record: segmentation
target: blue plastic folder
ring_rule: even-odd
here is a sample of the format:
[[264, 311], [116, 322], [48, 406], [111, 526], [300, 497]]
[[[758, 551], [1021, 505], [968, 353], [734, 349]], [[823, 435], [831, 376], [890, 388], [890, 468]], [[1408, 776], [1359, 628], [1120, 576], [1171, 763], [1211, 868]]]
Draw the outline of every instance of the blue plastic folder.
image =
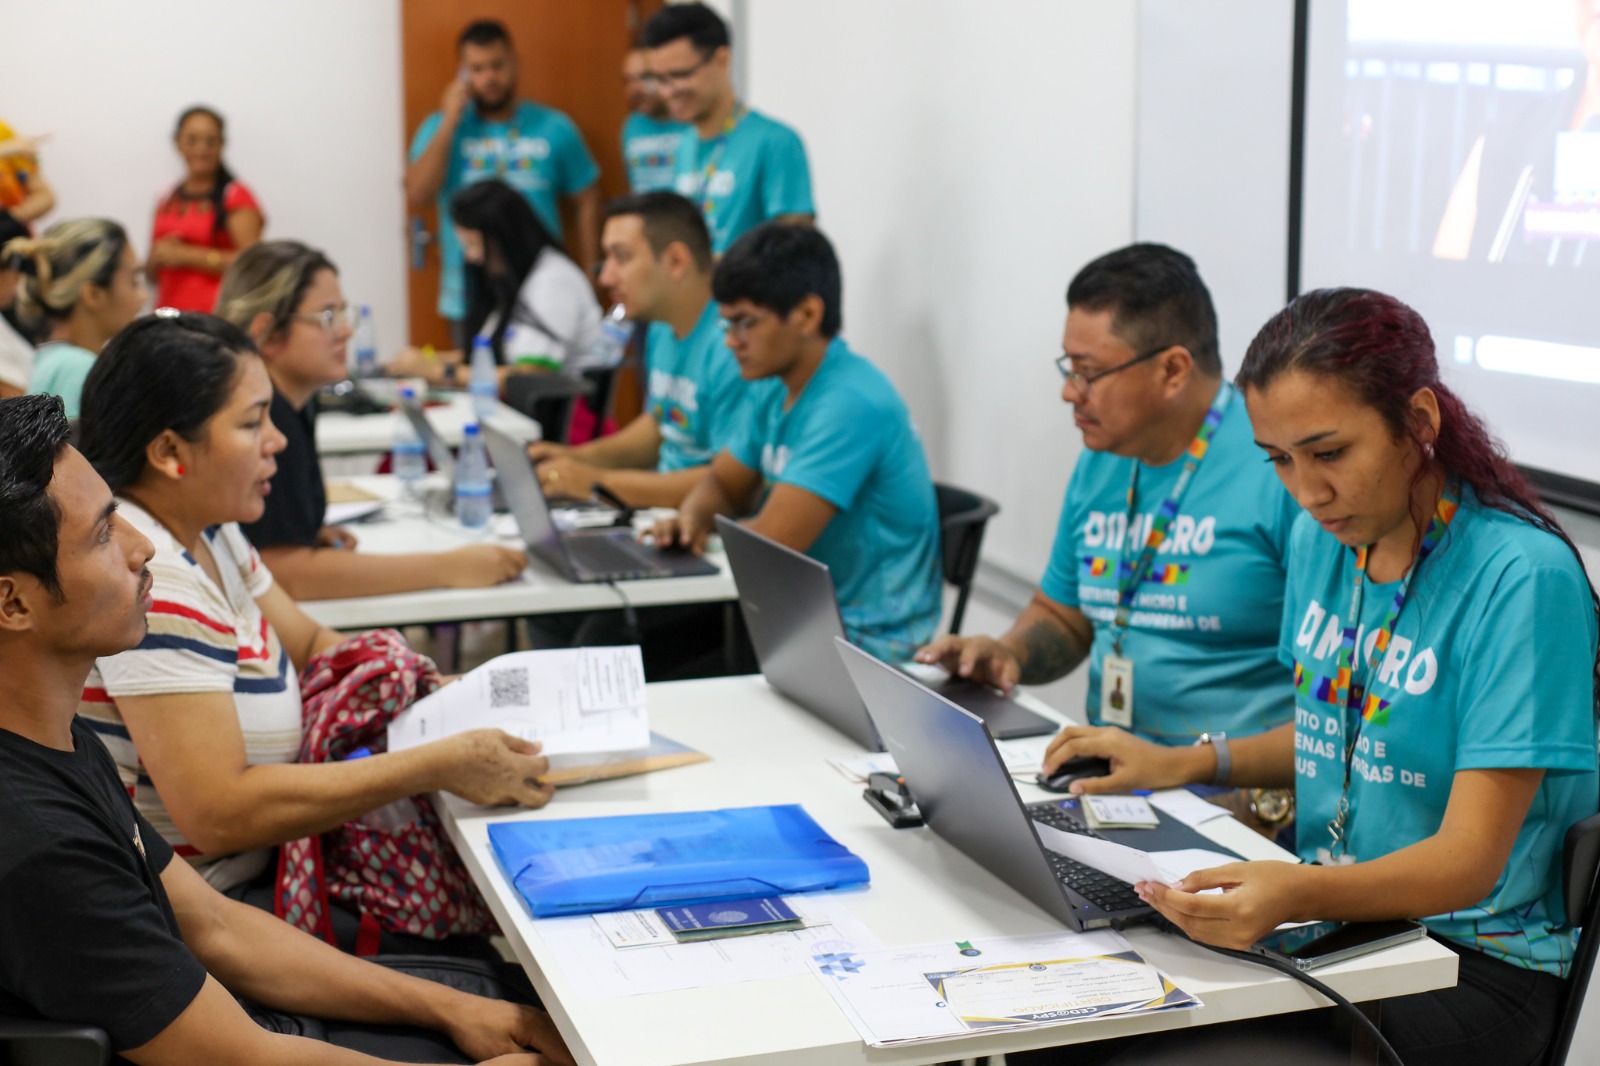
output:
[[535, 918], [650, 907], [672, 906], [828, 889], [867, 882], [870, 874], [864, 861], [830, 837], [798, 804], [647, 815], [496, 823], [488, 828], [495, 858]]

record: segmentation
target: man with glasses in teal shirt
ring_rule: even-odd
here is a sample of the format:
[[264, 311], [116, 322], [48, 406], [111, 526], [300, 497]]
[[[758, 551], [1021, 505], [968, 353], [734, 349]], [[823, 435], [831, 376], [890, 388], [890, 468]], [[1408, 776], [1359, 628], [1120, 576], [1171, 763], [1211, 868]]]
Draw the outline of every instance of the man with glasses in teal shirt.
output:
[[1256, 449], [1243, 403], [1223, 379], [1211, 297], [1189, 257], [1162, 245], [1138, 244], [1105, 255], [1083, 268], [1068, 287], [1061, 398], [1071, 406], [1085, 445], [1069, 484], [1050, 563], [1033, 600], [1003, 637], [945, 637], [922, 650], [917, 658], [1009, 690], [1018, 683], [1042, 685], [1089, 661], [1087, 720], [1093, 725], [1118, 725], [1152, 741], [1175, 746], [1227, 734], [1253, 735], [1292, 720], [1294, 706], [1276, 651], [1285, 584], [1284, 558], [1296, 508]]
[[726, 23], [702, 3], [666, 5], [645, 24], [640, 41], [648, 51], [649, 76], [662, 94], [672, 119], [689, 124], [677, 152], [675, 190], [699, 205], [710, 227], [714, 251], [721, 255], [742, 233], [766, 221], [810, 222], [815, 216], [808, 165], [802, 140], [791, 128], [743, 105], [735, 95], [731, 78], [731, 43]]
[[657, 525], [656, 542], [702, 550], [716, 514], [743, 516], [750, 529], [825, 563], [831, 571], [848, 639], [883, 660], [903, 661], [935, 632], [942, 608], [937, 506], [925, 455], [906, 406], [882, 371], [849, 349], [840, 336], [840, 265], [828, 240], [813, 227], [770, 223], [745, 234], [723, 257], [713, 277], [713, 293], [727, 325], [727, 342], [745, 379], [752, 382], [740, 426], [684, 501], [677, 518]]

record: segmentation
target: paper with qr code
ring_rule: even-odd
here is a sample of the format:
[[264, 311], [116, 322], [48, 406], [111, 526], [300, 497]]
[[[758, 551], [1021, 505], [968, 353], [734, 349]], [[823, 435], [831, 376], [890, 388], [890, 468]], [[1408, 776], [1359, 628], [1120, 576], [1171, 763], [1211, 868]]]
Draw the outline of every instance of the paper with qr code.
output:
[[643, 748], [650, 744], [642, 657], [637, 645], [519, 652], [499, 656], [417, 702], [394, 719], [388, 727], [388, 751], [399, 751], [472, 729], [497, 728], [524, 739], [542, 742], [544, 755], [615, 752]]

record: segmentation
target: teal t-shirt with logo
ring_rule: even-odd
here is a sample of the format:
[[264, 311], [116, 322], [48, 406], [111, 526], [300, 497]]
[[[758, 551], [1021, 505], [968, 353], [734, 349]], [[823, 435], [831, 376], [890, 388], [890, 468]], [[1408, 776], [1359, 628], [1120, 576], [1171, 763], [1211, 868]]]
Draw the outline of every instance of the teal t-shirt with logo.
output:
[[748, 386], [724, 340], [717, 303], [710, 301], [692, 331], [680, 340], [666, 322], [652, 322], [646, 334], [647, 406], [661, 434], [658, 471], [671, 472], [708, 463], [733, 433]]
[[66, 418], [79, 418], [82, 389], [96, 358], [93, 352], [66, 342], [53, 342], [44, 345], [37, 350], [32, 374], [29, 383], [29, 392], [36, 394], [58, 395], [63, 400]]
[[815, 215], [810, 177], [804, 145], [795, 130], [757, 112], [746, 109], [730, 131], [703, 141], [692, 127], [686, 130], [679, 146], [675, 190], [700, 206], [711, 232], [713, 249], [719, 255], [744, 232], [776, 217], [792, 214]]
[[791, 484], [825, 499], [838, 511], [806, 553], [830, 567], [848, 639], [872, 654], [891, 662], [905, 661], [934, 635], [942, 610], [937, 503], [923, 448], [903, 400], [880, 369], [834, 338], [815, 374], [786, 411], [787, 390], [781, 379], [771, 378], [751, 384], [741, 423], [726, 447], [733, 459], [762, 474], [768, 489], [779, 483]]
[[[1243, 399], [1235, 393], [1140, 589], [1123, 644], [1123, 655], [1133, 662], [1133, 732], [1165, 745], [1191, 744], [1200, 733], [1222, 731], [1236, 737], [1261, 733], [1291, 720], [1294, 706], [1277, 653], [1288, 538], [1298, 510], [1254, 442]], [[1101, 677], [1105, 657], [1112, 652], [1111, 624], [1118, 604], [1117, 569], [1124, 555], [1136, 562], [1155, 514], [1168, 498], [1184, 467], [1183, 457], [1158, 468], [1108, 453], [1087, 451], [1080, 456], [1068, 486], [1052, 554], [1041, 584], [1042, 593], [1059, 604], [1080, 609], [1094, 625], [1086, 711], [1090, 723], [1101, 724]], [[1133, 532], [1128, 531], [1127, 491], [1136, 462], [1139, 469]]]
[[[1562, 975], [1574, 952], [1575, 932], [1564, 924], [1560, 869], [1564, 835], [1570, 825], [1598, 809], [1594, 670], [1597, 636], [1595, 610], [1579, 563], [1565, 543], [1519, 518], [1484, 507], [1468, 489], [1440, 546], [1419, 566], [1378, 669], [1354, 671], [1380, 703], [1368, 720], [1325, 701], [1324, 678], [1332, 678], [1353, 589], [1355, 556], [1306, 515], [1293, 531], [1281, 642], [1282, 660], [1293, 667], [1296, 693], [1295, 761], [1300, 853], [1310, 862], [1331, 843], [1329, 829], [1342, 789], [1347, 739], [1354, 734], [1346, 855], [1371, 860], [1431, 837], [1441, 826], [1456, 771], [1539, 767], [1546, 771], [1505, 866], [1489, 895], [1472, 908], [1423, 919], [1434, 934], [1521, 966]], [[1364, 587], [1356, 645], [1369, 656], [1400, 582]]]
[[680, 142], [689, 126], [632, 112], [625, 121], [622, 131], [622, 151], [631, 190], [636, 193], [673, 188], [676, 177], [676, 160]]
[[[439, 241], [442, 269], [438, 309], [441, 316], [455, 321], [465, 314], [461, 249], [450, 220], [449, 202], [457, 190], [478, 180], [499, 179], [522, 193], [554, 238], [561, 240], [560, 199], [584, 191], [598, 179], [599, 169], [572, 120], [560, 111], [528, 101], [520, 101], [510, 121], [487, 121], [480, 117], [475, 106], [468, 106], [456, 130], [445, 180], [438, 197]], [[415, 161], [430, 144], [443, 118], [435, 111], [419, 127], [411, 145], [410, 160]]]

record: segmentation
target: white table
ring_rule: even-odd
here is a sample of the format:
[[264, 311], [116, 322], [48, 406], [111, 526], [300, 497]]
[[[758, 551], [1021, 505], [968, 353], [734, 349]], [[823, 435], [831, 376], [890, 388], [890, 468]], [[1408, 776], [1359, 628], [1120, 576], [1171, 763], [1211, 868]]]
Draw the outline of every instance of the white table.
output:
[[[877, 1050], [866, 1045], [820, 983], [809, 975], [605, 1000], [581, 1000], [561, 971], [546, 965], [551, 953], [488, 849], [488, 825], [497, 820], [578, 817], [800, 802], [828, 832], [868, 862], [871, 888], [838, 897], [888, 946], [1057, 931], [1060, 924], [928, 829], [893, 830], [860, 799], [861, 788], [840, 776], [824, 759], [858, 750], [850, 741], [773, 692], [759, 676], [650, 685], [651, 728], [713, 756], [711, 762], [566, 790], [544, 811], [515, 814], [474, 807], [448, 795], [439, 802], [445, 825], [530, 978], [582, 1066], [717, 1066], [927, 1063], [1226, 1021], [1327, 1006], [1304, 986], [1263, 967], [1223, 958], [1176, 937], [1141, 927], [1126, 934], [1137, 950], [1206, 1004], [1200, 1009], [1097, 1021], [1028, 1032], [998, 1033], [915, 1047]], [[1455, 955], [1425, 939], [1319, 971], [1316, 976], [1355, 1002], [1452, 986], [1456, 977]], [[1249, 858], [1283, 857], [1281, 850], [1230, 818], [1206, 823], [1207, 835]], [[1020, 786], [1027, 802], [1049, 797], [1033, 786]]]
[[[738, 594], [724, 554], [718, 548], [705, 557], [720, 568], [718, 575], [582, 584], [572, 582], [546, 562], [530, 553], [530, 565], [517, 579], [498, 586], [478, 589], [438, 589], [401, 594], [330, 600], [305, 600], [299, 604], [306, 613], [331, 629], [345, 630], [470, 620], [501, 619], [562, 612], [703, 603], [733, 603]], [[450, 516], [426, 513], [419, 502], [396, 500], [400, 487], [392, 476], [369, 476], [341, 479], [389, 502], [383, 517], [350, 526], [364, 554], [393, 554], [441, 551], [487, 540], [522, 547], [508, 516], [496, 516], [490, 531], [465, 530]], [[434, 474], [422, 484], [423, 492], [444, 488], [443, 479]], [[496, 527], [508, 535], [496, 536]]]
[[[323, 456], [332, 456], [389, 452], [392, 446], [397, 425], [403, 418], [398, 412], [358, 415], [331, 411], [318, 413], [315, 426], [318, 451]], [[460, 445], [465, 424], [476, 420], [470, 396], [463, 392], [448, 393], [448, 402], [424, 409], [430, 421], [444, 442], [452, 448]], [[515, 437], [530, 442], [542, 439], [539, 423], [501, 402], [494, 418], [496, 425]]]

